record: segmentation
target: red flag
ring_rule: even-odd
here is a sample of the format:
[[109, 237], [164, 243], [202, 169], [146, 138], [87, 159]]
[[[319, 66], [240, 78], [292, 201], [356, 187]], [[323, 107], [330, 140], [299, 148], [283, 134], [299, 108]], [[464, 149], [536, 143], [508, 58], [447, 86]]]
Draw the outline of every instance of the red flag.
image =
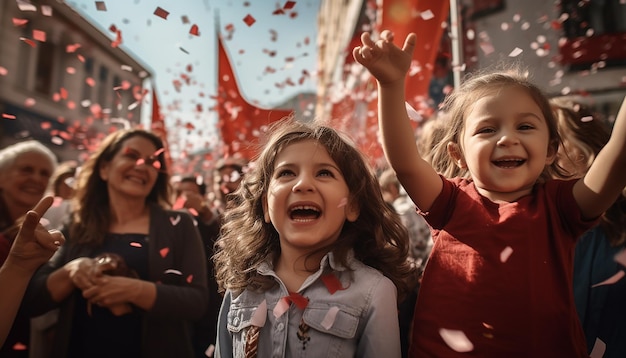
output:
[[247, 102], [241, 95], [234, 72], [223, 44], [221, 36], [218, 36], [218, 91], [217, 100], [218, 126], [221, 132], [222, 139], [225, 145], [223, 156], [232, 156], [236, 153], [249, 160], [253, 159], [257, 153], [259, 136], [263, 127], [291, 114], [292, 110], [278, 110], [262, 109]]
[[[417, 34], [417, 42], [413, 57], [413, 64], [406, 81], [406, 100], [414, 108], [419, 110], [424, 108], [424, 99], [428, 97], [428, 89], [443, 30], [441, 24], [447, 19], [449, 10], [449, 0], [379, 0], [378, 5], [377, 20], [374, 26], [378, 32], [387, 29], [393, 32], [396, 45], [401, 46], [408, 33], [413, 32]], [[369, 82], [360, 82], [350, 91], [351, 95], [344, 98], [333, 105], [331, 114], [333, 119], [337, 121], [337, 127], [349, 133], [358, 134], [355, 138], [357, 145], [372, 161], [374, 166], [384, 162], [383, 152], [378, 140], [376, 85], [375, 81], [372, 77]], [[355, 32], [346, 52], [345, 64], [354, 63], [352, 56], [352, 49], [361, 44], [360, 37], [362, 32], [359, 27]]]
[[163, 116], [160, 112], [160, 107], [156, 90], [155, 86], [153, 84], [152, 93], [152, 111], [150, 131], [160, 137], [163, 143], [164, 147], [164, 154], [168, 170], [171, 172], [172, 168], [172, 164], [171, 157], [168, 145], [167, 137], [167, 133]]

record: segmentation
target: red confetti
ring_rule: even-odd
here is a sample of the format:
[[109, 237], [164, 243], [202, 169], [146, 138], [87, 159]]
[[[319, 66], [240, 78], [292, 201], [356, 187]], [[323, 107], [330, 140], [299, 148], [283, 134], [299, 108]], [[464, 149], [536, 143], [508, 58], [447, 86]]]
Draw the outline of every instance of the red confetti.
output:
[[169, 248], [165, 247], [167, 248], [162, 248], [159, 252], [163, 259], [164, 258], [165, 258], [169, 252]]
[[189, 33], [192, 35], [199, 36], [199, 30], [197, 25], [195, 23], [191, 28]]
[[21, 37], [20, 36], [20, 40], [21, 40], [27, 44], [34, 48], [35, 46], [36, 48], [36, 43], [32, 40], [27, 38]]
[[283, 7], [283, 9], [288, 10], [292, 9], [295, 6], [296, 2], [294, 1], [286, 1], [286, 2]]
[[16, 116], [11, 114], [5, 113], [3, 113], [2, 116], [2, 118], [11, 120], [15, 120], [16, 118]]
[[285, 13], [282, 8], [278, 8], [280, 9], [277, 9], [271, 14], [276, 15], [281, 15], [285, 14]]
[[131, 241], [130, 246], [140, 248], [142, 247], [141, 243], [136, 242], [132, 242]]
[[309, 302], [309, 300], [305, 297], [298, 293], [293, 293], [292, 291], [289, 296], [285, 297], [290, 301], [293, 302], [298, 308], [302, 310], [306, 308]]
[[187, 283], [191, 284], [191, 283], [193, 279], [193, 275], [189, 275], [186, 279]]
[[334, 275], [334, 274], [331, 273], [321, 276], [321, 279], [331, 295], [335, 293], [336, 291], [345, 289], [342, 285], [338, 278]]
[[95, 3], [97, 11], [107, 11], [106, 5], [104, 1], [96, 1]]
[[66, 52], [69, 53], [74, 53], [77, 49], [81, 47], [81, 44], [75, 43], [77, 44], [71, 44], [66, 46]]
[[85, 81], [90, 87], [94, 87], [95, 85], [95, 80], [93, 78], [89, 77], [85, 79]]
[[186, 200], [183, 196], [179, 196], [181, 197], [178, 197], [175, 203], [173, 204], [172, 209], [174, 210], [178, 210], [183, 209], [186, 202]]
[[46, 34], [44, 31], [38, 30], [33, 30], [33, 38], [38, 41], [41, 42], [46, 42]]
[[158, 6], [154, 12], [154, 16], [155, 15], [164, 19], [167, 19], [169, 12], [165, 10]]
[[252, 16], [249, 14], [245, 16], [243, 20], [248, 26], [252, 26], [256, 21], [256, 19]]
[[17, 27], [26, 25], [29, 21], [28, 19], [23, 19], [13, 18], [12, 21], [14, 26], [18, 26]]

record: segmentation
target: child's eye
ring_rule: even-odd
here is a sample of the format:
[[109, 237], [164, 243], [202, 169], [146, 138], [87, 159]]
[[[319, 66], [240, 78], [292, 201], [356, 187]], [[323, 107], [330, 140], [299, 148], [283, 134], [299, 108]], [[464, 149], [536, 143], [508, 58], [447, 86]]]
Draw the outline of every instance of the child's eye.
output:
[[484, 127], [486, 128], [482, 128], [478, 129], [476, 133], [479, 134], [495, 133], [495, 129], [491, 127]]
[[324, 169], [325, 170], [320, 170], [318, 173], [319, 176], [325, 176], [334, 177], [334, 173], [333, 175], [332, 171]]
[[276, 173], [276, 177], [278, 177], [289, 176], [294, 175], [293, 171], [285, 169], [281, 170], [280, 170]]
[[533, 129], [535, 128], [531, 125], [525, 124], [519, 127], [520, 130], [528, 130]]

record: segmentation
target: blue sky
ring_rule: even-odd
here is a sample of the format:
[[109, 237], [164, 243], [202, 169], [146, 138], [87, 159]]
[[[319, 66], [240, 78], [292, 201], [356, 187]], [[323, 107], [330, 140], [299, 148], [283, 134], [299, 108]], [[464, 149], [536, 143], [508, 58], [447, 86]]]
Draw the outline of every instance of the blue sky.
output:
[[[105, 0], [106, 11], [98, 11], [95, 0], [67, 0], [66, 2], [113, 39], [113, 34], [107, 30], [112, 24], [122, 31], [123, 41], [122, 48], [131, 53], [152, 71], [167, 125], [173, 130], [176, 122], [190, 121], [198, 128], [204, 129], [199, 137], [216, 140], [212, 132], [215, 122], [215, 114], [205, 110], [214, 104], [209, 98], [216, 93], [216, 55], [217, 47], [215, 30], [218, 26], [216, 22], [219, 13], [219, 27], [225, 36], [225, 27], [232, 28], [232, 35], [225, 43], [232, 60], [242, 93], [247, 100], [262, 107], [271, 107], [301, 92], [315, 92], [317, 17], [320, 0], [297, 0], [293, 8], [280, 15], [272, 15], [275, 10], [284, 6], [287, 1], [248, 0]], [[189, 75], [192, 81], [177, 92], [172, 82], [183, 74]], [[192, 141], [194, 146], [206, 146], [206, 142], [198, 142], [192, 138], [199, 133], [186, 132], [181, 134], [187, 142]], [[158, 6], [169, 12], [166, 20], [153, 14]], [[188, 34], [193, 23], [198, 26], [200, 36]], [[243, 20], [249, 13], [256, 21], [250, 27]], [[205, 109], [202, 113], [193, 112], [197, 104], [201, 104]], [[311, 75], [298, 85], [304, 70]], [[296, 86], [283, 86], [288, 77]], [[189, 23], [183, 22], [185, 16]]]

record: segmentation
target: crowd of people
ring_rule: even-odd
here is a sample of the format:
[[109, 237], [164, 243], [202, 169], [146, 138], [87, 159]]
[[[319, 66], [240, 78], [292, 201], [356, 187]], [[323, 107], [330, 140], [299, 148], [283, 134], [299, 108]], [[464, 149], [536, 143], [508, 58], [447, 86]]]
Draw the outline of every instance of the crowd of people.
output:
[[[574, 98], [550, 98], [518, 71], [495, 71], [473, 74], [447, 96], [439, 114], [420, 129], [418, 137], [406, 112], [404, 90], [415, 42], [413, 33], [398, 47], [391, 32], [383, 31], [377, 40], [366, 32], [352, 54], [377, 80], [381, 137], [388, 167], [372, 168], [347, 134], [332, 128], [332, 121], [303, 122], [291, 116], [271, 125], [256, 158], [222, 158], [209, 174], [169, 173], [161, 138], [144, 129], [125, 129], [109, 134], [84, 163], [59, 163], [51, 150], [34, 140], [0, 149], [0, 296], [2, 357], [396, 357], [584, 357], [601, 349], [605, 358], [626, 356], [626, 283], [623, 279], [626, 256], [626, 99], [612, 127]], [[48, 314], [51, 318], [47, 325], [34, 323]]]

